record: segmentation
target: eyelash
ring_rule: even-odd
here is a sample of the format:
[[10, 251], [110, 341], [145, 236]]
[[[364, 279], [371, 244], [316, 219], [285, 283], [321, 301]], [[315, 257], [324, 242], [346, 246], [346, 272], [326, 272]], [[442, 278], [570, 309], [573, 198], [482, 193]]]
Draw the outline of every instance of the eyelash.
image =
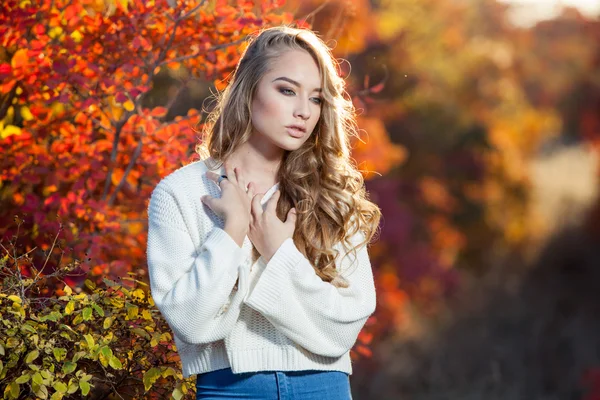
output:
[[[295, 93], [292, 89], [286, 88], [282, 88], [278, 90], [283, 94], [287, 96], [284, 92], [288, 91], [294, 93]], [[318, 102], [314, 104], [321, 105], [322, 103], [322, 99], [319, 97], [313, 99], [319, 100], [318, 101]]]

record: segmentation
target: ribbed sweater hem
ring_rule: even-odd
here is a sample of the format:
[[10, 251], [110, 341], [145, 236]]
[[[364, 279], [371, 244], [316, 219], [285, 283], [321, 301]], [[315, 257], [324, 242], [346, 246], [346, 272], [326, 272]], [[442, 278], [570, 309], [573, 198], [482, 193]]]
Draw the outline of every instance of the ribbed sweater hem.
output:
[[198, 345], [185, 345], [181, 343], [182, 347], [178, 347], [178, 352], [181, 358], [183, 368], [182, 372], [185, 378], [194, 375], [226, 368], [231, 368], [233, 373], [241, 373], [263, 371], [294, 371], [307, 370], [340, 371], [351, 375], [353, 370], [349, 351], [339, 358], [324, 357], [310, 352], [298, 347], [290, 347], [226, 350], [221, 341], [210, 346], [202, 348]]

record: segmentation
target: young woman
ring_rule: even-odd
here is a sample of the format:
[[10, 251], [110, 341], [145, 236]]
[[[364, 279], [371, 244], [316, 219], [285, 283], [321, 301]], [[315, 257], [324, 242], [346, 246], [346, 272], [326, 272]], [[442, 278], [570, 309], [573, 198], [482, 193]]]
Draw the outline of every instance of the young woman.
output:
[[197, 375], [197, 399], [237, 398], [256, 399], [351, 399], [349, 376], [352, 372], [350, 351], [367, 319], [375, 311], [376, 295], [367, 246], [378, 228], [381, 210], [367, 199], [363, 178], [350, 159], [349, 136], [357, 133], [354, 110], [329, 49], [311, 30], [277, 27], [263, 30], [250, 41], [227, 88], [223, 92], [208, 121], [203, 142], [197, 149], [202, 160], [186, 165], [163, 179], [154, 190], [149, 203], [148, 263], [152, 295], [157, 306], [172, 329], [185, 376]]

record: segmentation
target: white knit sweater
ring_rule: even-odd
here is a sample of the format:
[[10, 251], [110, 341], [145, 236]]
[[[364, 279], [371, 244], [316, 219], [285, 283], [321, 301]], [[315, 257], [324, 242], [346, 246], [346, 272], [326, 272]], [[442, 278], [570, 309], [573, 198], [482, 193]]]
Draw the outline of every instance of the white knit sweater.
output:
[[[262, 256], [252, 265], [252, 244], [246, 236], [242, 248], [222, 229], [225, 221], [199, 200], [205, 194], [220, 198], [220, 188], [205, 176], [208, 167], [202, 160], [180, 168], [163, 179], [153, 191], [148, 208], [149, 220], [147, 254], [151, 291], [155, 303], [173, 331], [185, 377], [228, 367], [235, 373], [258, 371], [321, 370], [336, 370], [352, 374], [352, 367], [349, 353], [367, 319], [375, 311], [376, 297], [373, 276], [366, 245], [347, 255], [343, 246], [336, 245], [340, 252], [336, 264], [349, 284], [349, 288], [337, 288], [319, 278], [310, 264], [291, 239], [285, 241], [266, 265]], [[262, 208], [277, 188], [278, 183], [263, 196]], [[358, 233], [352, 240], [353, 245], [358, 243], [365, 237]], [[225, 174], [223, 166], [217, 173]]]

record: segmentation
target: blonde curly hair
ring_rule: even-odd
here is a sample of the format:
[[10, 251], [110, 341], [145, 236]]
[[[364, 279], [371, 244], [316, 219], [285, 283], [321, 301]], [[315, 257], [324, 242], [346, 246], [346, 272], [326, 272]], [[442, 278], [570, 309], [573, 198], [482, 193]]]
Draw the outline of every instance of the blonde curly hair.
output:
[[[278, 172], [280, 196], [277, 206], [277, 215], [283, 222], [289, 210], [295, 206], [297, 213], [296, 228], [293, 239], [299, 251], [305, 255], [321, 279], [338, 287], [347, 287], [347, 281], [340, 275], [335, 262], [339, 252], [333, 245], [339, 243], [356, 254], [357, 248], [370, 242], [378, 229], [381, 213], [379, 207], [369, 200], [364, 185], [364, 180], [350, 156], [350, 135], [358, 136], [354, 107], [347, 94], [345, 81], [338, 72], [339, 66], [327, 45], [311, 30], [280, 26], [263, 30], [252, 36], [227, 87], [216, 98], [216, 104], [203, 127], [202, 140], [196, 147], [196, 151], [202, 159], [211, 158], [221, 165], [242, 144], [248, 141], [252, 132], [251, 113], [251, 104], [259, 81], [268, 70], [270, 63], [284, 52], [291, 50], [305, 50], [312, 56], [319, 68], [322, 80], [322, 102], [320, 118], [312, 134], [300, 148], [294, 151], [286, 151]], [[258, 252], [254, 249], [254, 258], [259, 257]]]

